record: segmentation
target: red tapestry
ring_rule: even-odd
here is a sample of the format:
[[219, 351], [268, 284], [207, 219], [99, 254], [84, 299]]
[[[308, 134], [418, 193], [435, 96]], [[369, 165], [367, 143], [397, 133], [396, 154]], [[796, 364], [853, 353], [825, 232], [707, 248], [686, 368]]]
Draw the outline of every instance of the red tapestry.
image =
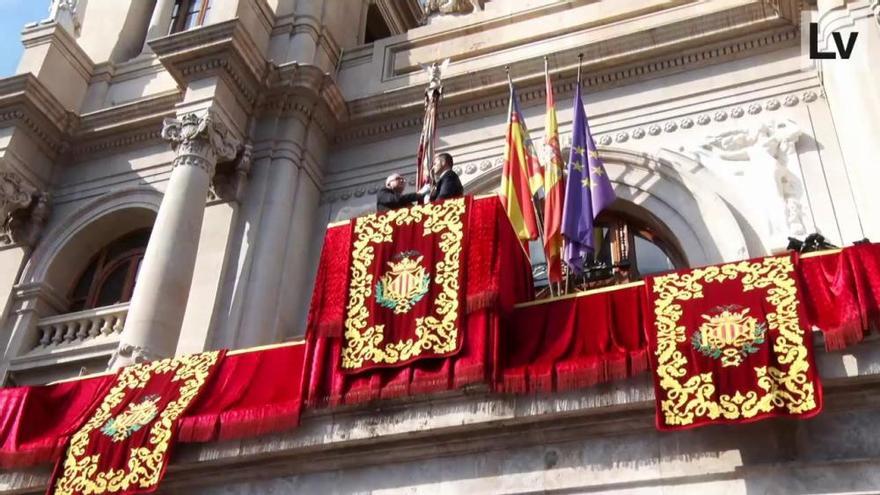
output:
[[163, 476], [176, 435], [178, 419], [198, 397], [224, 355], [224, 351], [215, 351], [130, 366], [120, 371], [97, 408], [71, 438], [64, 457], [57, 463], [49, 488], [49, 493], [60, 495], [149, 492], [155, 490]]
[[562, 391], [594, 385], [601, 382], [625, 378], [647, 370], [647, 343], [644, 336], [641, 308], [644, 300], [644, 288], [640, 284], [627, 287], [614, 287], [609, 290], [516, 308], [504, 333], [502, 359], [503, 364], [502, 379], [497, 390], [510, 393]]
[[693, 427], [711, 423], [751, 421], [781, 415], [805, 418], [818, 414], [822, 405], [821, 386], [814, 361], [811, 335], [802, 321], [795, 275], [795, 261], [789, 256], [765, 258], [681, 271], [646, 279], [647, 305], [645, 312], [655, 386], [657, 428], [663, 430]]
[[449, 356], [458, 352], [461, 342], [461, 316], [463, 312], [463, 273], [462, 264], [465, 240], [466, 211], [471, 198], [457, 198], [435, 203], [417, 205], [380, 214], [364, 215], [353, 220], [348, 299], [345, 322], [341, 366], [346, 372], [359, 372], [380, 367], [398, 367], [419, 359]]
[[0, 390], [0, 467], [7, 469], [19, 468], [40, 463], [54, 461], [63, 452], [68, 436], [75, 432], [104, 395], [114, 376], [109, 375], [89, 379], [77, 380], [53, 385], [9, 388]]
[[204, 442], [254, 436], [296, 427], [299, 423], [305, 374], [305, 344], [299, 344], [226, 356], [214, 374], [205, 385], [204, 390], [180, 421], [178, 442]]
[[348, 374], [341, 371], [342, 343], [334, 321], [341, 321], [347, 299], [348, 268], [351, 263], [351, 224], [330, 227], [326, 234], [312, 300], [307, 328], [308, 358], [307, 403], [313, 406], [357, 403], [371, 400], [447, 390], [475, 383], [493, 382], [499, 377], [498, 336], [502, 315], [510, 311], [515, 303], [528, 299], [532, 295], [531, 266], [515, 235], [497, 197], [474, 199], [467, 207], [465, 216], [467, 241], [464, 245], [464, 274], [460, 291], [465, 299], [460, 348], [453, 356], [414, 361], [407, 366], [395, 368], [376, 368], [363, 373]]

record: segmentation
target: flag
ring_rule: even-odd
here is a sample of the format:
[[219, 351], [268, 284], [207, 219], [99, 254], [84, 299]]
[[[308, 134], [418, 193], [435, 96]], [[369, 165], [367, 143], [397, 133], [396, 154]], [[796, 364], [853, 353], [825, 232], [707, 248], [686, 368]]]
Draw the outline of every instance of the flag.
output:
[[546, 109], [545, 134], [543, 150], [544, 206], [544, 248], [546, 257], [548, 278], [549, 282], [557, 282], [562, 280], [561, 259], [561, 253], [563, 242], [561, 227], [562, 221], [564, 191], [564, 184], [562, 168], [563, 164], [559, 143], [558, 128], [553, 91], [550, 78], [545, 67], [546, 91]]
[[578, 83], [575, 95], [572, 143], [569, 161], [567, 167], [567, 178], [562, 220], [562, 233], [566, 241], [562, 258], [574, 272], [580, 274], [587, 257], [593, 252], [593, 222], [600, 212], [615, 200], [615, 194], [590, 133]]
[[531, 162], [537, 163], [537, 157], [534, 153], [534, 149], [528, 138], [528, 133], [519, 110], [514, 89], [511, 85], [505, 150], [500, 192], [503, 205], [510, 219], [518, 238], [522, 240], [535, 240], [539, 235], [536, 215], [532, 201], [533, 191], [530, 182], [533, 168]]
[[425, 100], [425, 112], [422, 131], [420, 137], [417, 155], [417, 187], [421, 187], [430, 183], [431, 177], [431, 172], [437, 141], [436, 124], [438, 107], [441, 96], [441, 91], [436, 89], [426, 91]]

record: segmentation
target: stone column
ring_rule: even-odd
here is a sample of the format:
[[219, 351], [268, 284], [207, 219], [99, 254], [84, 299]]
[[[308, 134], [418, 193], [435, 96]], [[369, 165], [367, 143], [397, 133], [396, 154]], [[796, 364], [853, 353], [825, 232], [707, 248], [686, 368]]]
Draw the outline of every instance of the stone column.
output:
[[157, 0], [151, 17], [144, 43], [143, 53], [152, 53], [147, 43], [152, 39], [164, 37], [169, 34], [171, 18], [175, 0]]
[[171, 176], [160, 207], [139, 273], [126, 322], [117, 352], [111, 360], [111, 367], [117, 368], [133, 363], [173, 356], [177, 345], [192, 280], [207, 195], [218, 159], [229, 160], [235, 156], [239, 144], [210, 111], [206, 115], [186, 114], [178, 120], [165, 120], [162, 136], [171, 142], [176, 152]]

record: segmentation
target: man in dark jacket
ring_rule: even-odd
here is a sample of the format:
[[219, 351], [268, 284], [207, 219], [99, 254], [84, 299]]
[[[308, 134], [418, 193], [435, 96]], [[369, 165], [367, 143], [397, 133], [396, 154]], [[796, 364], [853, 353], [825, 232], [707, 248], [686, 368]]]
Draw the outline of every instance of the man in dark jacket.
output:
[[453, 164], [453, 160], [451, 155], [447, 153], [441, 153], [435, 157], [432, 167], [433, 174], [435, 178], [435, 183], [430, 193], [430, 201], [433, 202], [449, 198], [458, 197], [463, 195], [463, 186], [457, 174], [452, 170]]
[[425, 193], [404, 193], [406, 185], [405, 178], [396, 173], [389, 176], [386, 180], [386, 186], [377, 192], [377, 212], [381, 213], [387, 211], [410, 206], [415, 203], [421, 202]]

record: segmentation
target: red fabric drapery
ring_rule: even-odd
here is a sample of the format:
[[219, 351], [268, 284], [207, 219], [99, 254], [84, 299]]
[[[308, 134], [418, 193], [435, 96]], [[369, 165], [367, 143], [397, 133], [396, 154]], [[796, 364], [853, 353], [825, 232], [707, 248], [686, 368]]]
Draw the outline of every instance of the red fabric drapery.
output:
[[467, 242], [467, 214], [472, 209], [470, 196], [394, 210], [386, 213], [362, 216], [353, 220], [347, 301], [341, 368], [347, 373], [359, 373], [376, 368], [399, 367], [417, 360], [454, 355], [459, 350], [462, 340], [462, 328], [464, 273], [463, 265]]
[[130, 366], [119, 371], [99, 403], [84, 423], [70, 438], [64, 455], [58, 462], [49, 485], [49, 493], [57, 495], [97, 494], [111, 493], [124, 494], [154, 491], [163, 477], [171, 451], [174, 447], [179, 419], [204, 390], [204, 386], [221, 362], [226, 351], [215, 351]]
[[657, 428], [663, 430], [686, 428], [713, 423], [752, 421], [778, 415], [806, 418], [817, 414], [822, 408], [821, 386], [814, 360], [811, 334], [802, 317], [795, 270], [795, 260], [790, 256], [765, 258], [681, 271], [646, 279], [646, 303], [645, 316], [655, 388]]
[[845, 248], [838, 252], [805, 258], [800, 261], [799, 270], [805, 314], [809, 325], [817, 327], [823, 332], [827, 350], [839, 350], [861, 341], [870, 331], [880, 329], [880, 244], [864, 244]]
[[469, 236], [462, 258], [465, 268], [461, 288], [465, 305], [460, 349], [454, 356], [415, 361], [404, 367], [393, 369], [378, 369], [349, 376], [341, 371], [342, 342], [336, 322], [345, 312], [349, 276], [344, 273], [351, 262], [352, 227], [348, 225], [330, 227], [326, 235], [310, 311], [307, 336], [309, 362], [307, 400], [310, 405], [329, 405], [357, 403], [379, 398], [386, 398], [446, 390], [474, 383], [488, 383], [498, 377], [499, 331], [502, 315], [511, 310], [514, 304], [529, 297], [532, 291], [530, 263], [515, 236], [497, 197], [473, 200], [467, 211], [465, 229]]
[[178, 440], [182, 442], [204, 442], [259, 435], [291, 428], [298, 425], [301, 411], [305, 374], [305, 345], [298, 344], [227, 356], [209, 381], [199, 398], [180, 421]]
[[641, 308], [644, 300], [644, 288], [638, 285], [517, 308], [504, 332], [502, 359], [503, 363], [502, 379], [497, 390], [512, 393], [563, 391], [593, 385], [602, 382], [624, 378], [643, 371], [647, 368], [646, 342], [644, 336]]
[[11, 469], [52, 461], [63, 452], [67, 437], [77, 429], [102, 398], [114, 376], [103, 376], [44, 386], [6, 388], [0, 391], [0, 468]]

